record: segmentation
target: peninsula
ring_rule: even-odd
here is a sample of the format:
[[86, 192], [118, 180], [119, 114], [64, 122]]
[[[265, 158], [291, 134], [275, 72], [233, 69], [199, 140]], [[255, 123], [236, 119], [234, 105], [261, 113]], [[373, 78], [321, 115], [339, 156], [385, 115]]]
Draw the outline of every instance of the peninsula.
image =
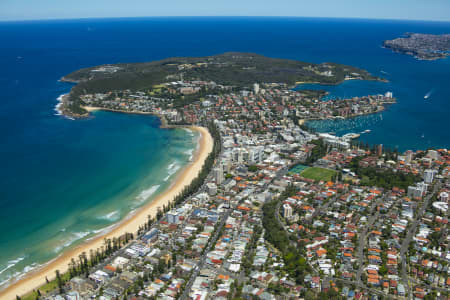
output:
[[[229, 91], [237, 91], [256, 82], [269, 83], [286, 86], [294, 86], [299, 82], [311, 82], [323, 84], [338, 84], [346, 80], [356, 79], [385, 81], [383, 79], [373, 76], [369, 72], [355, 67], [332, 63], [313, 64], [293, 60], [272, 58], [250, 53], [242, 53], [230, 52], [218, 55], [203, 57], [179, 57], [144, 63], [122, 64], [105, 65], [82, 69], [63, 77], [62, 81], [78, 83], [72, 89], [70, 93], [64, 97], [60, 108], [63, 113], [74, 117], [87, 116], [88, 112], [83, 107], [90, 103], [85, 95], [104, 95], [96, 98], [101, 106], [105, 107], [107, 102], [118, 99], [127, 92], [133, 92], [135, 98], [171, 99], [170, 107], [179, 108], [207, 95], [224, 91], [223, 86]], [[176, 86], [182, 82], [190, 82], [196, 86]]]
[[396, 52], [402, 53], [413, 56], [421, 60], [433, 60], [445, 58], [450, 55], [450, 34], [437, 35], [429, 34], [411, 33], [407, 33], [406, 37], [393, 39], [394, 40], [387, 40], [383, 42], [383, 46], [391, 49]]

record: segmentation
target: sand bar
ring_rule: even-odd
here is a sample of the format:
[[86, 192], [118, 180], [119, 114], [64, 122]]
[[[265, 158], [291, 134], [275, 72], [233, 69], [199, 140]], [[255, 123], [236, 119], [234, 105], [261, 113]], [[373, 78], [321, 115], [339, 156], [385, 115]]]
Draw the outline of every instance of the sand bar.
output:
[[76, 258], [83, 252], [89, 253], [90, 248], [95, 250], [103, 245], [104, 238], [109, 238], [118, 237], [126, 233], [136, 233], [139, 226], [143, 225], [147, 220], [148, 215], [155, 216], [159, 207], [166, 205], [177, 195], [182, 191], [185, 186], [189, 185], [192, 181], [200, 172], [205, 160], [213, 148], [213, 140], [207, 129], [203, 127], [193, 126], [185, 127], [200, 133], [199, 144], [196, 150], [193, 161], [188, 164], [178, 175], [171, 186], [160, 194], [156, 196], [153, 200], [120, 222], [108, 232], [95, 237], [76, 247], [68, 250], [58, 257], [40, 268], [32, 271], [28, 274], [18, 281], [11, 284], [0, 292], [0, 299], [15, 299], [17, 295], [23, 295], [45, 284], [46, 276], [50, 280], [55, 277], [55, 270], [60, 270], [61, 274], [68, 269], [68, 264], [72, 258]]

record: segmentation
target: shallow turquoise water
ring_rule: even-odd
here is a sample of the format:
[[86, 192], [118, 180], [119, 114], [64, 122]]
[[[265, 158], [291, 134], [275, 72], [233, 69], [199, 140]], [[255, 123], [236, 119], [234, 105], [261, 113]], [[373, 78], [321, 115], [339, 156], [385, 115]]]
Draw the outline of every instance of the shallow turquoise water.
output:
[[2, 199], [2, 217], [0, 221], [0, 250], [1, 256], [0, 269], [3, 280], [28, 270], [53, 258], [67, 248], [79, 243], [118, 221], [166, 188], [180, 169], [188, 163], [195, 148], [198, 135], [194, 132], [181, 129], [171, 130], [159, 128], [160, 120], [152, 116], [122, 114], [98, 111], [92, 117], [87, 119], [73, 121], [62, 117], [50, 117], [38, 125], [38, 133], [27, 135], [22, 141], [30, 146], [15, 150], [22, 153], [13, 157], [3, 167], [4, 172], [18, 172], [21, 178], [7, 177], [1, 182], [9, 187], [1, 193], [7, 197]]

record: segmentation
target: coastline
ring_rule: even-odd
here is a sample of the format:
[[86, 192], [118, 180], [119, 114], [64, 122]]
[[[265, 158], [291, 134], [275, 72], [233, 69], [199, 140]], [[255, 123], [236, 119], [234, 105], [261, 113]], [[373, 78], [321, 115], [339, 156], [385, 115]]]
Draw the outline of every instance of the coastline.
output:
[[[161, 123], [160, 128], [175, 128], [180, 127], [180, 126], [174, 125], [168, 125], [166, 118], [162, 115], [157, 113], [149, 112], [133, 111], [129, 111], [113, 109], [100, 107], [86, 106], [80, 106], [88, 112], [86, 116], [88, 116], [91, 112], [100, 111], [100, 110], [119, 113], [134, 114], [148, 115], [152, 115], [156, 116], [160, 119]], [[181, 126], [182, 127], [187, 127], [185, 126]]]
[[[68, 270], [68, 264], [72, 258], [77, 258], [79, 254], [84, 252], [89, 253], [90, 248], [95, 250], [101, 247], [105, 238], [110, 239], [121, 236], [126, 233], [131, 233], [135, 234], [140, 226], [146, 222], [148, 215], [155, 216], [159, 207], [166, 205], [188, 185], [196, 178], [202, 167], [205, 160], [212, 150], [214, 142], [208, 130], [204, 127], [192, 126], [183, 126], [200, 133], [199, 143], [194, 155], [193, 159], [184, 169], [180, 171], [173, 183], [164, 191], [158, 195], [151, 201], [113, 226], [109, 231], [100, 234], [69, 250], [37, 269], [32, 271], [17, 281], [12, 283], [0, 292], [0, 299], [15, 299], [17, 295], [23, 295], [45, 284], [47, 278], [52, 280], [55, 276], [55, 269], [63, 273]], [[100, 108], [89, 108], [95, 110]], [[144, 113], [148, 115], [154, 113]], [[162, 127], [165, 125], [163, 121]]]

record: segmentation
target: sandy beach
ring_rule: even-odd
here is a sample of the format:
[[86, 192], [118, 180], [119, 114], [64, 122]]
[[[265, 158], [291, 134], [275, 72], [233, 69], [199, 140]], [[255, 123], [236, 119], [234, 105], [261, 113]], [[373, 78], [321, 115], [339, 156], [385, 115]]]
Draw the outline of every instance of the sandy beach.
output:
[[171, 186], [133, 214], [128, 216], [122, 221], [117, 224], [108, 232], [95, 237], [76, 247], [65, 252], [61, 255], [47, 264], [40, 268], [31, 272], [21, 279], [0, 291], [0, 299], [15, 299], [17, 295], [23, 295], [45, 284], [45, 278], [52, 279], [55, 277], [55, 270], [59, 270], [62, 273], [68, 269], [68, 264], [72, 258], [76, 258], [83, 252], [89, 253], [90, 249], [96, 249], [101, 247], [105, 238], [109, 238], [118, 237], [126, 233], [136, 233], [139, 226], [143, 225], [146, 221], [148, 215], [155, 216], [158, 208], [168, 204], [178, 194], [197, 176], [201, 169], [205, 160], [213, 148], [213, 140], [207, 129], [202, 127], [192, 126], [187, 128], [194, 130], [200, 133], [199, 144], [196, 150], [193, 161], [186, 166], [178, 175]]

